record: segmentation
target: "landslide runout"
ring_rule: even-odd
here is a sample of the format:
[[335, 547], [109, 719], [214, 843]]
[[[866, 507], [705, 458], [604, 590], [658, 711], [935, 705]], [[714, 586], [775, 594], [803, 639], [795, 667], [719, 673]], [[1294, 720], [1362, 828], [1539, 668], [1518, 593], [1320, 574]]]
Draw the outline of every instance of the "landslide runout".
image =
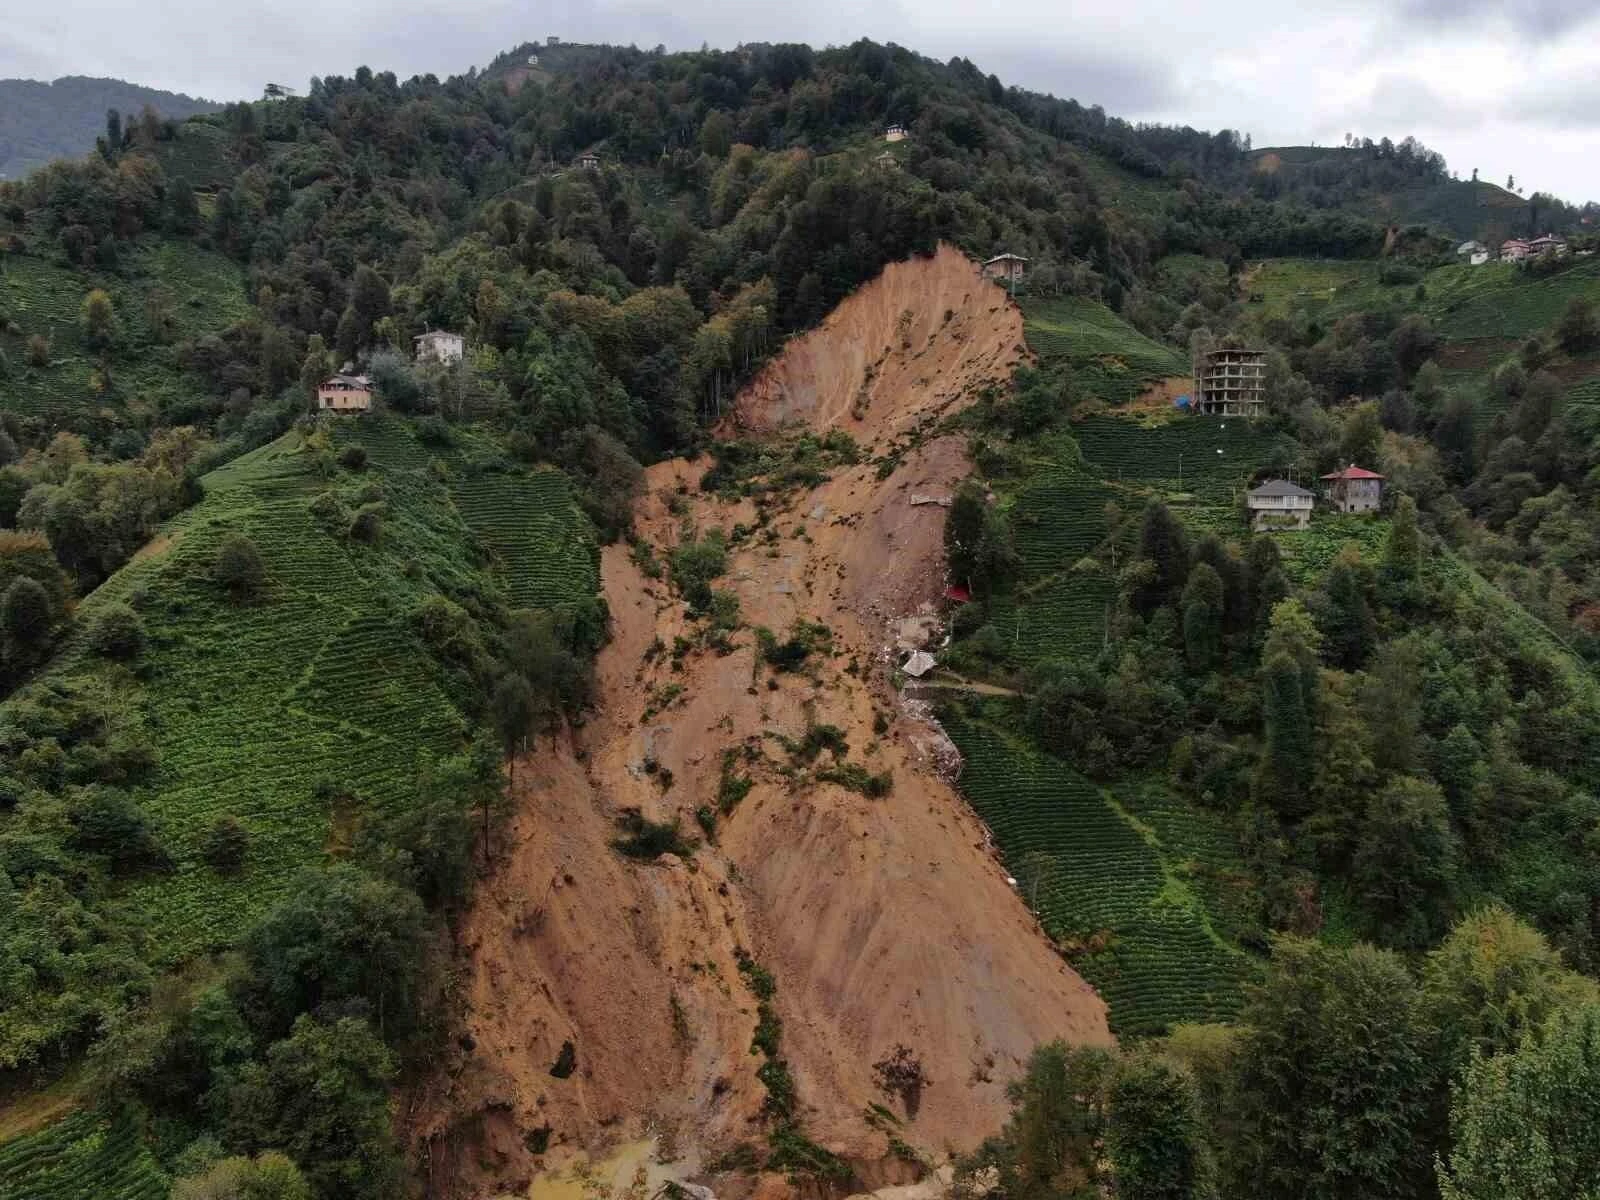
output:
[[[414, 1104], [409, 1123], [436, 1194], [488, 1195], [523, 1186], [536, 1170], [572, 1152], [652, 1132], [670, 1133], [687, 1170], [764, 1133], [755, 1003], [738, 970], [744, 952], [774, 975], [784, 1057], [796, 1083], [806, 1135], [849, 1159], [864, 1183], [902, 1182], [910, 1171], [861, 1115], [869, 1105], [894, 1103], [877, 1089], [871, 1065], [903, 1043], [920, 1058], [932, 1082], [901, 1136], [934, 1158], [973, 1146], [1005, 1119], [1005, 1086], [1040, 1041], [1110, 1042], [1103, 1003], [1052, 949], [1006, 879], [982, 826], [939, 771], [943, 733], [902, 708], [888, 678], [891, 624], [940, 594], [943, 508], [910, 503], [913, 495], [948, 494], [968, 470], [960, 438], [909, 436], [989, 382], [1004, 382], [1022, 351], [1020, 314], [959, 252], [942, 247], [936, 256], [891, 266], [770, 365], [736, 403], [735, 421], [759, 432], [789, 422], [849, 430], [868, 453], [896, 445], [899, 465], [885, 478], [866, 460], [788, 498], [768, 519], [779, 538], [742, 542], [718, 585], [738, 593], [743, 624], [732, 651], [662, 652], [698, 628], [664, 582], [647, 578], [624, 545], [605, 549], [601, 576], [613, 619], [612, 640], [597, 661], [598, 715], [589, 725], [516, 763], [506, 847], [459, 933], [462, 1045]], [[611, 849], [624, 810], [694, 830], [696, 808], [715, 804], [725, 750], [762, 752], [750, 792], [692, 857], [637, 864]], [[722, 501], [697, 487], [709, 463], [677, 460], [651, 468], [635, 520], [640, 537], [664, 550], [689, 529], [755, 524], [753, 503]], [[814, 723], [843, 730], [851, 761], [894, 777], [890, 795], [873, 800], [828, 782], [797, 787], [775, 769], [781, 736], [797, 740]], [[775, 674], [758, 661], [754, 626], [785, 634], [799, 618], [829, 626], [834, 650], [813, 674]], [[551, 1074], [570, 1042], [576, 1067], [563, 1079]]]

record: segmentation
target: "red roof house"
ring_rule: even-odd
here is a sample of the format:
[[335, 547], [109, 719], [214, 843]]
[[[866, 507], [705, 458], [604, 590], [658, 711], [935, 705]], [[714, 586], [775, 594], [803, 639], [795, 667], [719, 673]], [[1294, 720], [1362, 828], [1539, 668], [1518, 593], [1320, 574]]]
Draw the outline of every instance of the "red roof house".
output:
[[1325, 496], [1337, 511], [1348, 513], [1375, 512], [1379, 509], [1384, 476], [1351, 464], [1346, 468], [1321, 476], [1325, 486]]
[[952, 584], [945, 589], [943, 595], [944, 599], [956, 603], [967, 603], [972, 599], [968, 587]]

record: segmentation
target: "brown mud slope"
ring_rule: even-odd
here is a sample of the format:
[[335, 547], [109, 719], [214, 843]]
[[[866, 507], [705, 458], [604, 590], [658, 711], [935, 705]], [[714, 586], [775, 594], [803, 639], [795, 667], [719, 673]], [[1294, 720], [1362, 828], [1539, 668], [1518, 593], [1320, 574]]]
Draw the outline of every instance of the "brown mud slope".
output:
[[[876, 1089], [871, 1065], [902, 1043], [916, 1052], [932, 1082], [902, 1136], [937, 1159], [996, 1130], [1005, 1115], [1004, 1088], [1039, 1041], [1109, 1042], [1103, 1003], [1052, 949], [1006, 879], [981, 826], [944, 777], [952, 747], [900, 700], [890, 684], [891, 627], [941, 591], [943, 508], [911, 497], [947, 496], [967, 470], [960, 438], [926, 436], [927, 423], [986, 383], [1004, 381], [1021, 350], [1021, 315], [955, 251], [892, 267], [784, 355], [738, 403], [746, 425], [772, 427], [770, 408], [816, 428], [845, 425], [869, 453], [896, 455], [886, 479], [869, 460], [770, 503], [762, 517], [751, 500], [721, 501], [697, 488], [708, 463], [676, 461], [651, 468], [635, 526], [663, 558], [687, 528], [727, 530], [733, 544], [719, 586], [739, 595], [742, 626], [719, 653], [664, 580], [649, 580], [624, 545], [606, 548], [602, 569], [614, 633], [598, 664], [599, 715], [583, 730], [517, 764], [514, 814], [498, 863], [461, 930], [459, 980], [466, 1032], [436, 1076], [410, 1099], [407, 1126], [437, 1196], [519, 1191], [534, 1173], [574, 1151], [664, 1131], [688, 1161], [707, 1161], [739, 1142], [765, 1143], [754, 999], [738, 967], [742, 950], [774, 976], [781, 1035], [807, 1136], [850, 1159], [863, 1183], [903, 1182], [909, 1172], [861, 1115], [869, 1104], [893, 1102]], [[636, 862], [614, 851], [618, 817], [630, 808], [699, 836], [696, 809], [717, 806], [726, 752], [754, 785], [691, 857]], [[888, 796], [872, 799], [815, 776], [832, 752], [804, 765], [788, 747], [823, 723], [843, 731], [848, 762], [894, 779]], [[755, 626], [785, 637], [799, 619], [827, 625], [833, 641], [797, 671], [778, 674], [758, 659]], [[713, 1179], [719, 1196], [749, 1188], [739, 1175]], [[576, 1068], [563, 1078], [552, 1073], [570, 1041]], [[870, 396], [860, 419], [848, 414], [863, 386]]]
[[735, 405], [736, 421], [747, 430], [762, 433], [796, 421], [819, 431], [840, 427], [863, 439], [902, 435], [929, 415], [970, 397], [976, 387], [1008, 378], [1013, 364], [1025, 352], [1022, 316], [1000, 288], [981, 279], [969, 259], [953, 248], [942, 244], [933, 257], [889, 265], [875, 281], [842, 302], [818, 328], [790, 342], [741, 394]]

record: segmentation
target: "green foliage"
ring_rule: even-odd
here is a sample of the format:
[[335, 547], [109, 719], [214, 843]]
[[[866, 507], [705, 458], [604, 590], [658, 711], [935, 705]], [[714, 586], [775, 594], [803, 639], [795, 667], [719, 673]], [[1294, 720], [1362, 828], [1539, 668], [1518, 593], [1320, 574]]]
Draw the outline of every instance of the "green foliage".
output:
[[1097, 1193], [1101, 1172], [1098, 1143], [1104, 1132], [1106, 1116], [1105, 1089], [1114, 1069], [1112, 1056], [1102, 1048], [1070, 1047], [1058, 1040], [1036, 1048], [1023, 1073], [1008, 1089], [1013, 1113], [1001, 1133], [981, 1150], [979, 1158], [996, 1167], [1005, 1194], [1023, 1200], [1052, 1200], [1059, 1197], [1087, 1197]]
[[629, 811], [618, 822], [625, 836], [612, 842], [613, 848], [628, 857], [645, 860], [654, 860], [664, 854], [671, 854], [686, 859], [692, 856], [696, 845], [684, 837], [678, 820], [660, 823], [649, 820], [636, 811]]
[[298, 1167], [287, 1156], [275, 1151], [266, 1151], [254, 1158], [234, 1157], [222, 1159], [199, 1174], [176, 1180], [172, 1192], [172, 1200], [312, 1200], [313, 1193]]
[[689, 604], [692, 612], [701, 613], [708, 611], [713, 603], [711, 582], [723, 573], [726, 566], [726, 543], [721, 531], [715, 529], [698, 538], [687, 538], [671, 551], [669, 571], [673, 583]]
[[1223, 583], [1216, 569], [1202, 561], [1191, 570], [1183, 590], [1181, 602], [1183, 637], [1190, 668], [1203, 671], [1215, 665], [1222, 651], [1222, 629], [1224, 598]]
[[1410, 950], [1430, 946], [1444, 930], [1453, 911], [1459, 855], [1444, 796], [1434, 783], [1412, 777], [1399, 776], [1370, 798], [1351, 869], [1351, 880], [1369, 914], [1370, 933], [1383, 943]]
[[88, 632], [88, 644], [94, 652], [108, 658], [127, 661], [138, 657], [144, 649], [147, 637], [143, 622], [129, 605], [111, 601], [100, 607]]
[[1240, 1015], [1245, 1031], [1239, 1044], [1236, 1080], [1238, 1145], [1227, 1163], [1236, 1193], [1266, 1200], [1402, 1197], [1425, 1193], [1429, 1180], [1427, 1154], [1419, 1153], [1440, 1068], [1431, 1055], [1431, 1032], [1418, 987], [1398, 957], [1369, 947], [1336, 948], [1287, 938], [1274, 944], [1271, 969]]
[[235, 604], [250, 603], [260, 598], [267, 580], [266, 570], [261, 554], [253, 541], [245, 535], [235, 534], [224, 539], [218, 547], [213, 576]]
[[219, 818], [205, 836], [201, 846], [201, 856], [215, 871], [226, 874], [239, 870], [244, 864], [250, 841], [248, 829], [236, 817], [225, 815]]
[[1440, 1164], [1438, 1183], [1444, 1200], [1531, 1200], [1535, 1198], [1579, 1198], [1593, 1195], [1600, 1186], [1600, 1006], [1591, 1004], [1552, 1016], [1541, 1029], [1527, 1033], [1517, 1049], [1490, 1057], [1474, 1056], [1454, 1096], [1450, 1114], [1453, 1143], [1447, 1166]]
[[1198, 1200], [1212, 1194], [1215, 1166], [1210, 1161], [1197, 1086], [1186, 1070], [1169, 1059], [1147, 1053], [1133, 1056], [1120, 1062], [1109, 1089], [1106, 1148], [1116, 1182], [1116, 1194], [1129, 1200]]
[[298, 1164], [314, 1194], [326, 1200], [388, 1197], [399, 1186], [401, 1165], [391, 1129], [388, 1088], [394, 1077], [394, 1063], [388, 1051], [363, 1020], [345, 1017], [327, 1023], [302, 1015], [295, 1022], [289, 1037], [271, 1046], [264, 1062], [246, 1065], [228, 1095], [227, 1127], [230, 1143], [251, 1150], [280, 1150]]
[[1536, 1033], [1554, 1013], [1594, 1002], [1600, 995], [1593, 981], [1571, 970], [1540, 933], [1498, 905], [1465, 916], [1428, 956], [1422, 975], [1427, 1007], [1439, 1029], [1443, 1059], [1454, 1074], [1476, 1055], [1486, 1057], [1515, 1051], [1525, 1038]]

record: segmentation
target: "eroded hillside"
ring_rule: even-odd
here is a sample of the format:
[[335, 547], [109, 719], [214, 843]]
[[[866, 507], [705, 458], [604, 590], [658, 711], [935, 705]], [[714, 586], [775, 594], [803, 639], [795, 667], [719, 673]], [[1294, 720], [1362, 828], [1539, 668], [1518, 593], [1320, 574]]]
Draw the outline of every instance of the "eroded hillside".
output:
[[[943, 509], [926, 498], [948, 495], [967, 470], [960, 438], [927, 436], [937, 418], [1008, 375], [1022, 349], [1021, 315], [959, 253], [944, 247], [935, 257], [892, 266], [776, 360], [738, 401], [736, 420], [773, 438], [786, 423], [851, 432], [863, 454], [819, 485], [756, 501], [721, 499], [698, 486], [710, 463], [678, 460], [653, 468], [635, 520], [640, 537], [662, 555], [692, 533], [722, 529], [730, 546], [719, 586], [738, 594], [740, 623], [720, 648], [678, 594], [623, 545], [608, 547], [601, 567], [614, 633], [598, 664], [599, 714], [585, 729], [518, 762], [505, 850], [460, 933], [464, 1035], [436, 1079], [412, 1104], [411, 1128], [436, 1194], [485, 1195], [522, 1186], [543, 1165], [648, 1131], [668, 1132], [689, 1167], [746, 1143], [764, 1148], [772, 1103], [762, 1064], [781, 1057], [795, 1085], [795, 1118], [812, 1141], [847, 1158], [863, 1182], [893, 1182], [912, 1171], [862, 1115], [873, 1103], [905, 1108], [878, 1089], [872, 1065], [903, 1044], [921, 1061], [931, 1081], [899, 1135], [932, 1158], [973, 1145], [1003, 1120], [1005, 1085], [1039, 1041], [1108, 1042], [1103, 1004], [1044, 939], [948, 778], [949, 746], [941, 733], [899, 702], [889, 678], [894, 626], [941, 590]], [[637, 862], [612, 848], [629, 811], [697, 833], [716, 822], [693, 853]], [[814, 648], [800, 670], [779, 671], [761, 657], [758, 627], [786, 641], [805, 622]], [[759, 1031], [754, 966], [771, 975], [782, 1034], [773, 1055], [770, 1018]], [[887, 795], [864, 795], [862, 779], [891, 777]], [[747, 1189], [745, 1174], [719, 1179], [718, 1193]]]

